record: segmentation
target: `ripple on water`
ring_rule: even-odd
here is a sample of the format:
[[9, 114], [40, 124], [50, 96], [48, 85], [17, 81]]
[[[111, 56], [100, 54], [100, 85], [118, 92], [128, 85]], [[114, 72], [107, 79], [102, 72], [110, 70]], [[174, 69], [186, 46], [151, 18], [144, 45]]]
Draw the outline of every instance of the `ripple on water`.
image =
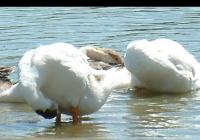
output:
[[[177, 41], [181, 44], [199, 60], [199, 40], [200, 32], [198, 32], [200, 20], [199, 16], [200, 12], [200, 7], [82, 7], [2, 7], [0, 10], [1, 21], [0, 22], [0, 30], [1, 34], [0, 39], [0, 65], [17, 65], [24, 52], [43, 44], [47, 44], [60, 41], [71, 43], [75, 46], [80, 47], [87, 45], [97, 45], [114, 49], [124, 56], [127, 44], [131, 41], [144, 38], [149, 40], [163, 37], [172, 39]], [[82, 123], [77, 125], [71, 125], [71, 117], [63, 114], [63, 123], [59, 126], [55, 125], [54, 119], [47, 120], [39, 116], [31, 110], [28, 106], [12, 104], [1, 103], [0, 114], [0, 131], [0, 137], [3, 138], [7, 137], [12, 138], [64, 138], [109, 139], [122, 139], [126, 138], [145, 139], [199, 139], [199, 118], [200, 110], [199, 97], [200, 91], [192, 92], [184, 95], [168, 96], [139, 97], [126, 92], [126, 90], [113, 92], [104, 106], [98, 111], [90, 115], [84, 116]], [[17, 80], [17, 67], [15, 72], [11, 74], [11, 78]]]

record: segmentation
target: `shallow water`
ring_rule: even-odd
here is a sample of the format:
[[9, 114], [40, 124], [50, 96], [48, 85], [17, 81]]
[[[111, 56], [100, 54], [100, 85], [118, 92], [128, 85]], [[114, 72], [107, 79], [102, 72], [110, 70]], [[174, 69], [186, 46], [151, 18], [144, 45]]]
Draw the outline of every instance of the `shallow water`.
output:
[[[123, 56], [126, 50], [127, 44], [133, 40], [145, 38], [149, 40], [163, 37], [175, 40], [181, 44], [200, 61], [199, 44], [200, 28], [200, 7], [27, 7], [0, 7], [0, 14], [1, 18], [0, 23], [0, 65], [16, 66], [16, 71], [9, 76], [16, 81], [17, 79], [17, 65], [24, 52], [43, 44], [47, 44], [57, 42], [67, 42], [72, 44], [77, 47], [81, 47], [87, 45], [98, 45], [116, 50]], [[71, 117], [66, 115], [62, 115], [62, 121], [61, 125], [56, 125], [54, 119], [47, 120], [37, 115], [27, 104], [1, 103], [0, 112], [0, 138], [14, 139], [18, 138], [25, 139], [46, 139], [50, 138], [59, 139], [125, 139], [193, 139], [200, 139], [200, 92], [196, 91], [184, 94], [171, 96], [166, 95], [145, 97], [137, 96], [124, 89], [119, 91], [113, 91], [106, 103], [100, 110], [92, 114], [83, 117], [82, 122], [76, 125], [71, 124]]]

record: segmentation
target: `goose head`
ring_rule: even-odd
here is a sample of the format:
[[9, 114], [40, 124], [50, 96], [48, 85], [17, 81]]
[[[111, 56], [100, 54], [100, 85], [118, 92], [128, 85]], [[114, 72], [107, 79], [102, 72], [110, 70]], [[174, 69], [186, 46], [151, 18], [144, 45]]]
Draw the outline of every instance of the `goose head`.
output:
[[[77, 123], [77, 116], [80, 116], [96, 112], [103, 106], [113, 89], [123, 85], [128, 86], [130, 79], [129, 75], [126, 77], [124, 73], [127, 73], [126, 69], [122, 71], [115, 67], [108, 70], [96, 70], [91, 67], [88, 62], [86, 54], [81, 51], [77, 48], [70, 44], [66, 43], [54, 43], [47, 45], [43, 45], [29, 51], [25, 52], [18, 65], [19, 70], [18, 73], [18, 83], [12, 86], [10, 89], [3, 93], [4, 94], [9, 95], [5, 97], [12, 98], [12, 101], [18, 99], [15, 97], [20, 97], [24, 101], [39, 115], [43, 116], [44, 118], [49, 119], [56, 117], [56, 121], [60, 121], [58, 116], [62, 113], [63, 114], [71, 115], [73, 119], [73, 122]], [[117, 57], [120, 59], [115, 61], [121, 62], [121, 57]], [[110, 60], [109, 56], [106, 60]], [[107, 61], [109, 63], [113, 61]], [[124, 76], [126, 79], [123, 80]]]
[[[36, 113], [46, 118], [52, 118], [57, 117], [60, 113], [65, 114], [71, 115], [73, 119], [77, 117], [77, 113], [73, 113], [78, 111], [78, 115], [82, 115], [89, 114], [95, 112], [103, 106], [112, 90], [117, 85], [116, 80], [117, 75], [118, 75], [116, 70], [110, 70], [107, 72], [97, 73], [103, 77], [102, 80], [97, 80], [95, 76], [94, 71], [89, 65], [87, 59], [86, 54], [81, 51], [77, 48], [70, 44], [66, 43], [52, 43], [54, 44], [44, 45], [32, 50], [26, 52], [22, 58], [19, 63], [19, 81], [18, 86], [20, 90], [24, 92], [25, 99], [26, 101]], [[77, 122], [77, 119], [74, 120]]]
[[58, 109], [56, 108], [55, 107], [53, 104], [48, 108], [42, 109], [40, 108], [35, 110], [35, 112], [39, 115], [40, 115], [45, 118], [47, 119], [51, 119], [57, 116], [58, 112]]

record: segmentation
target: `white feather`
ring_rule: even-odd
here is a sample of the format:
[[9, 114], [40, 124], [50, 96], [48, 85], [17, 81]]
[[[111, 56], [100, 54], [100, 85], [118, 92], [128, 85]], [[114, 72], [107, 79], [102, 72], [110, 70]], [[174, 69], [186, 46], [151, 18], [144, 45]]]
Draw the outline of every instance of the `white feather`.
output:
[[[80, 50], [74, 47], [73, 45], [65, 43], [53, 43], [53, 44], [41, 46], [35, 49], [26, 52], [20, 61], [18, 66], [19, 70], [19, 76], [18, 83], [14, 85], [9, 89], [5, 91], [0, 94], [0, 101], [11, 101], [24, 102], [28, 103], [33, 110], [37, 110], [39, 109], [44, 111], [48, 109], [51, 110], [58, 110], [58, 106], [61, 113], [67, 114], [71, 114], [70, 107], [78, 107], [79, 111], [79, 115], [83, 115], [92, 113], [100, 109], [102, 105], [106, 102], [107, 98], [114, 88], [123, 87], [129, 86], [130, 82], [130, 76], [128, 70], [118, 70], [117, 68], [113, 68], [107, 71], [97, 71], [90, 67], [87, 60], [87, 56]], [[100, 81], [95, 77], [100, 76], [102, 77]], [[124, 73], [126, 76], [123, 78]], [[19, 100], [15, 98], [16, 96]]]
[[144, 87], [150, 90], [156, 91], [171, 92], [185, 92], [197, 89], [200, 87], [199, 79], [200, 77], [200, 66], [198, 62], [193, 55], [188, 52], [183, 46], [173, 40], [161, 38], [152, 41], [142, 40], [137, 40], [132, 42], [128, 44], [126, 53], [124, 57], [124, 62], [126, 67], [132, 74], [132, 87], [135, 86]]

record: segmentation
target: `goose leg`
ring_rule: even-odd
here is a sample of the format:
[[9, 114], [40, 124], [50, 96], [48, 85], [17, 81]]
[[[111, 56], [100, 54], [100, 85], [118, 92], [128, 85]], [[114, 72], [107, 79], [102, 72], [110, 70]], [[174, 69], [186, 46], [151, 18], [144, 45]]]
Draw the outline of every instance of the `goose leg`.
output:
[[56, 123], [61, 123], [61, 113], [58, 113], [56, 117]]
[[72, 107], [71, 110], [72, 115], [73, 123], [78, 123], [79, 122], [78, 113], [78, 107]]

